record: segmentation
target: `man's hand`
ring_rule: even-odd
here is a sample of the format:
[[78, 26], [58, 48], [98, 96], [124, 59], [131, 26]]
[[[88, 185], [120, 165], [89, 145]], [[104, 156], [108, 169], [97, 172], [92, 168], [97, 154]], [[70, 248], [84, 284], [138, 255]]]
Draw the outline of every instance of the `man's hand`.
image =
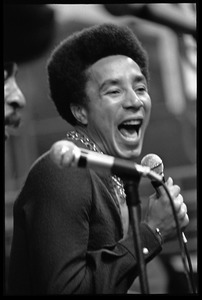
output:
[[[172, 208], [168, 197], [163, 187], [159, 187], [160, 195], [158, 198], [156, 193], [149, 197], [149, 202], [148, 207], [146, 213], [145, 222], [154, 232], [157, 227], [160, 231], [163, 239], [165, 241], [176, 234], [176, 223], [173, 214]], [[179, 223], [180, 228], [183, 229], [187, 226], [189, 222], [189, 218], [187, 214], [187, 207], [184, 202], [183, 197], [180, 193], [180, 188], [178, 185], [174, 185], [171, 177], [169, 177], [166, 183], [174, 204], [175, 209]]]

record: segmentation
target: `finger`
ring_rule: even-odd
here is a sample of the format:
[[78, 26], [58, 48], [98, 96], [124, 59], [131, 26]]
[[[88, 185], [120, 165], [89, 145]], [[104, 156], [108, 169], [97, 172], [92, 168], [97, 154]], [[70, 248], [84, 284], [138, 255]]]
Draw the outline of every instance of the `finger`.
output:
[[[164, 187], [162, 186], [158, 186], [160, 187], [156, 188], [157, 192], [157, 197], [159, 198], [160, 196], [167, 197], [167, 194]], [[171, 177], [168, 177], [167, 181], [165, 183], [168, 189], [173, 186], [173, 181]]]
[[173, 179], [170, 177], [169, 176], [166, 182], [166, 185], [169, 187], [173, 185]]
[[172, 185], [174, 186], [170, 186], [169, 189], [170, 194], [173, 198], [177, 198], [179, 195], [181, 191], [181, 188], [177, 185]]
[[181, 229], [184, 229], [189, 223], [189, 217], [187, 213], [184, 218], [181, 222]]
[[[174, 199], [178, 197], [180, 193], [181, 189], [178, 185], [173, 185], [173, 180], [170, 176], [166, 182], [166, 185], [169, 193], [172, 198]], [[158, 189], [159, 194], [160, 194], [166, 202], [168, 199], [167, 194], [163, 186], [160, 186]]]
[[181, 188], [177, 185], [173, 183], [173, 179], [170, 177], [168, 177], [168, 181], [167, 179], [166, 184], [168, 188], [170, 191], [171, 193], [172, 191], [172, 196], [177, 197], [181, 190]]
[[187, 214], [187, 207], [185, 203], [183, 202], [177, 214], [179, 220], [183, 220]]
[[185, 212], [187, 215], [187, 206], [183, 201], [182, 205]]
[[174, 201], [175, 211], [178, 212], [179, 212], [181, 207], [183, 203], [183, 197], [180, 193], [175, 199]]

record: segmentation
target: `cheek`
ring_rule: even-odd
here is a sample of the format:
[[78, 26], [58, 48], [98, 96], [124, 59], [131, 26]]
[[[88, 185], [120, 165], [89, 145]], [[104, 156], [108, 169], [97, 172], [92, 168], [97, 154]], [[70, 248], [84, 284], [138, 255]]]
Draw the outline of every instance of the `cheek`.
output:
[[150, 97], [148, 95], [148, 97], [144, 102], [144, 107], [146, 119], [147, 122], [145, 123], [148, 123], [150, 118], [151, 110], [152, 106]]
[[113, 116], [107, 112], [105, 113], [104, 113], [96, 115], [93, 116], [93, 120], [92, 121], [95, 125], [97, 127], [103, 132], [103, 134], [107, 136], [112, 131], [113, 127]]
[[91, 121], [95, 123], [104, 126], [102, 127], [106, 127], [113, 123], [115, 113], [114, 115], [114, 111], [116, 110], [109, 105], [101, 105], [99, 106], [94, 107], [96, 108], [91, 109], [90, 117]]

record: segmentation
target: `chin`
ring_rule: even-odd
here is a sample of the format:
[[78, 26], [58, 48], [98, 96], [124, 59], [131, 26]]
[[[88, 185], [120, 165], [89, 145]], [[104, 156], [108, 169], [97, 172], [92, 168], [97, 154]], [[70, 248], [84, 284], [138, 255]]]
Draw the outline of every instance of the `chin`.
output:
[[135, 160], [140, 156], [141, 152], [141, 147], [139, 150], [139, 148], [137, 149], [133, 150], [135, 149], [129, 150], [131, 149], [120, 150], [118, 154], [118, 157], [123, 158], [121, 159]]
[[128, 157], [128, 159], [134, 160], [138, 159], [139, 155], [140, 157], [141, 151], [138, 151], [137, 150], [129, 152]]

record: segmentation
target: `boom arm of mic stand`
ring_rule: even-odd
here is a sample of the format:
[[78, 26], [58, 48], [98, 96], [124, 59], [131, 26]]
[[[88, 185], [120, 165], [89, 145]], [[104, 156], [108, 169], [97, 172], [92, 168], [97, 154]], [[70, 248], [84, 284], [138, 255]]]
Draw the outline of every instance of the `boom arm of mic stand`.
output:
[[143, 294], [149, 294], [148, 280], [146, 272], [146, 267], [144, 258], [143, 254], [143, 250], [140, 235], [140, 227], [141, 211], [139, 195], [138, 188], [140, 179], [140, 177], [138, 181], [136, 177], [135, 181], [125, 181], [124, 184], [126, 194], [126, 198], [127, 204], [129, 211], [129, 215], [130, 221], [132, 228], [134, 243], [135, 252], [137, 257], [140, 285], [142, 295]]

